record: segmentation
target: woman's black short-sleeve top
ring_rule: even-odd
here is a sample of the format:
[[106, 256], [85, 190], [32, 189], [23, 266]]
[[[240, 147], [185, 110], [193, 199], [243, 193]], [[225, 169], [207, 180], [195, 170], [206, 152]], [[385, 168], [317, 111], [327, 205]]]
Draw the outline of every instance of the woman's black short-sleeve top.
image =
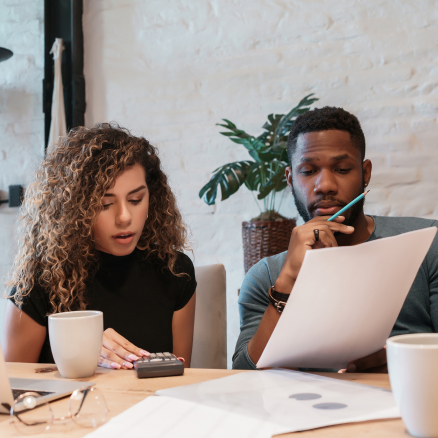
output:
[[[193, 264], [188, 256], [179, 252], [174, 271], [188, 275], [174, 276], [167, 267], [167, 263], [154, 259], [144, 259], [142, 250], [136, 249], [128, 256], [114, 256], [100, 251], [100, 267], [87, 287], [88, 309], [103, 311], [104, 329], [112, 328], [135, 345], [150, 352], [173, 352], [172, 321], [173, 313], [183, 308], [190, 300], [196, 289], [196, 282]], [[39, 324], [48, 328], [48, 316], [52, 311], [47, 293], [40, 286], [36, 286], [24, 299], [21, 309]], [[48, 331], [39, 359], [39, 363], [54, 363], [51, 351]]]

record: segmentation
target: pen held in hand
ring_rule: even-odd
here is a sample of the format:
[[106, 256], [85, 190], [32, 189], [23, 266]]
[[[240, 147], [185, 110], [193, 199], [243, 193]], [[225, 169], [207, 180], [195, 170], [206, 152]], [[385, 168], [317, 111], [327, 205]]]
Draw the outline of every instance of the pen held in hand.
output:
[[352, 201], [336, 213], [327, 220], [328, 221], [332, 221], [343, 213], [355, 204], [366, 196], [366, 194], [371, 190], [368, 190], [357, 197]]

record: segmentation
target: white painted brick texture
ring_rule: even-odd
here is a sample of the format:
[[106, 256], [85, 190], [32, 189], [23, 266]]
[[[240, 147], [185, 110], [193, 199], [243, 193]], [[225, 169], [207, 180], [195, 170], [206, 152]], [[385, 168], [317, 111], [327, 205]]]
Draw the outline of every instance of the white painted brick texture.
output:
[[[0, 5], [0, 45], [14, 51], [14, 56], [0, 65], [0, 199], [8, 199], [8, 185], [20, 184], [26, 185], [37, 164], [42, 158], [44, 146], [44, 116], [42, 112], [42, 81], [44, 73], [44, 60], [43, 56], [44, 44], [44, 2], [31, 0], [1, 0]], [[11, 266], [15, 251], [15, 230], [18, 208], [9, 208], [7, 204], [1, 204], [0, 212], [0, 293], [4, 290], [3, 281]], [[0, 341], [3, 328], [3, 318], [4, 300], [0, 298]]]
[[[251, 195], [244, 189], [228, 200], [213, 207], [206, 206], [196, 195], [218, 165], [248, 157], [246, 151], [220, 135], [216, 123], [226, 117], [244, 129], [257, 135], [268, 113], [284, 113], [306, 94], [313, 92], [320, 98], [317, 106], [330, 105], [341, 106], [359, 116], [367, 138], [368, 156], [373, 162], [374, 170], [365, 210], [375, 214], [438, 217], [438, 207], [435, 194], [438, 178], [437, 128], [438, 10], [433, 0], [363, 1], [205, 0], [95, 0], [84, 2], [85, 68], [87, 91], [86, 124], [113, 120], [145, 136], [158, 146], [181, 208], [192, 230], [196, 264], [225, 263], [228, 280], [228, 346], [230, 359], [239, 330], [237, 291], [243, 278], [243, 257], [241, 243], [241, 222], [255, 216], [258, 210]], [[36, 162], [43, 143], [43, 120], [41, 110], [41, 81], [43, 74], [42, 2], [6, 1], [0, 4], [0, 43], [14, 50], [16, 56], [0, 66], [0, 190], [5, 191], [9, 184], [22, 182]], [[0, 267], [3, 273], [11, 262], [10, 252], [14, 242], [11, 232], [15, 219], [15, 211], [3, 206], [0, 210]], [[292, 217], [297, 215], [289, 194], [281, 213]]]

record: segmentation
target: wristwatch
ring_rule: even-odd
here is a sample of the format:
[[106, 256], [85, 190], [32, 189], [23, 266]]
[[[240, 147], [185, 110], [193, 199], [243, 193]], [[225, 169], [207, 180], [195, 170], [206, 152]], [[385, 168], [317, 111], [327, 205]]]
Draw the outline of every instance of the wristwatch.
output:
[[279, 313], [282, 313], [285, 307], [290, 294], [287, 294], [276, 291], [273, 286], [271, 286], [268, 291], [268, 296], [269, 300]]

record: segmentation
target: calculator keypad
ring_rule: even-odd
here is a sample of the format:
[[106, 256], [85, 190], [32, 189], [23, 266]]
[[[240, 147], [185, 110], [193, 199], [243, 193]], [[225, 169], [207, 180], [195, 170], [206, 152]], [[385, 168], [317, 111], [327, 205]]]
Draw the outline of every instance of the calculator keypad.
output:
[[136, 361], [142, 363], [153, 362], [174, 361], [178, 360], [176, 356], [168, 352], [163, 352], [165, 353], [150, 353], [150, 356], [141, 358]]
[[139, 378], [152, 377], [159, 377], [181, 375], [184, 373], [184, 365], [174, 354], [167, 352], [162, 353], [152, 353], [147, 357], [143, 357], [134, 362], [134, 367]]

